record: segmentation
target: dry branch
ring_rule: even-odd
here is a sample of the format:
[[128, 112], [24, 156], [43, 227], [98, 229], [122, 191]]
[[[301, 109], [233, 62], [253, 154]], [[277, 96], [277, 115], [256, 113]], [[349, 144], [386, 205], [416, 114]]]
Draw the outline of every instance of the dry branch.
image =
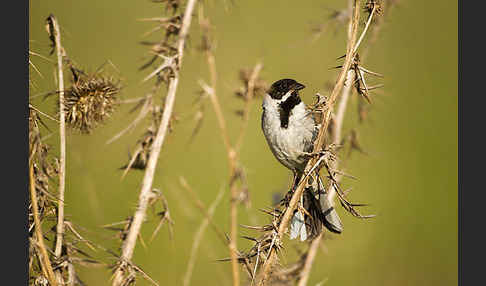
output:
[[[57, 214], [56, 241], [54, 254], [58, 258], [60, 258], [62, 253], [63, 238], [64, 232], [64, 206], [65, 184], [66, 146], [65, 120], [64, 95], [63, 57], [65, 57], [65, 52], [61, 44], [61, 37], [59, 25], [55, 17], [51, 14], [47, 19], [48, 24], [47, 29], [50, 37], [54, 39], [55, 48], [57, 57], [58, 81], [59, 99], [59, 132], [60, 136], [59, 181], [59, 198]], [[59, 284], [62, 282], [62, 275], [60, 270], [56, 273]]]
[[[333, 135], [332, 142], [335, 144], [339, 144], [341, 139], [342, 129], [346, 109], [349, 97], [350, 97], [354, 79], [354, 73], [350, 69], [347, 73], [346, 80], [344, 84], [343, 90], [336, 115], [335, 120], [335, 126], [332, 135]], [[310, 275], [311, 269], [315, 260], [317, 250], [322, 240], [323, 236], [323, 232], [311, 242], [307, 253], [304, 265], [299, 277], [298, 286], [303, 286], [307, 285], [307, 282]], [[333, 201], [336, 193], [335, 188], [328, 188], [329, 195], [328, 199]], [[351, 39], [352, 33], [352, 22], [350, 22], [348, 28], [348, 41], [352, 40]], [[350, 15], [352, 12], [352, 1], [349, 1], [350, 5], [349, 10]], [[334, 167], [337, 168], [337, 162]]]
[[[230, 234], [230, 240], [229, 247], [231, 260], [233, 280], [233, 285], [235, 286], [239, 285], [238, 254], [236, 239], [237, 241], [237, 215], [238, 193], [237, 186], [234, 181], [238, 171], [238, 151], [233, 147], [229, 141], [229, 138], [226, 127], [226, 123], [214, 88], [216, 84], [215, 62], [213, 54], [208, 51], [207, 56], [208, 64], [210, 68], [213, 88], [201, 82], [201, 85], [204, 91], [208, 94], [217, 117], [223, 141], [227, 151], [227, 155], [230, 172], [229, 176], [230, 180], [231, 205], [230, 214], [231, 223]], [[251, 78], [256, 79], [262, 67], [262, 63], [258, 63], [253, 70]], [[247, 128], [243, 127], [240, 133], [238, 142], [242, 141], [244, 130]], [[247, 117], [244, 121], [248, 121]]]
[[307, 285], [308, 277], [309, 279], [311, 269], [319, 247], [319, 245], [323, 237], [324, 233], [325, 232], [321, 232], [311, 243], [307, 252], [306, 259], [304, 263], [304, 265], [300, 273], [300, 278], [298, 284], [298, 286], [303, 286]]
[[[332, 143], [336, 145], [340, 144], [342, 140], [342, 132], [344, 120], [344, 117], [348, 103], [353, 91], [354, 83], [356, 76], [356, 70], [348, 70], [346, 81], [345, 81], [334, 122], [334, 126], [332, 134]], [[301, 273], [298, 285], [302, 286], [306, 285], [315, 256], [315, 250], [318, 246], [322, 237], [323, 236], [319, 236], [310, 245], [306, 259], [304, 268]], [[354, 51], [356, 51], [370, 25], [373, 16], [377, 11], [381, 11], [379, 4], [374, 1], [371, 1], [366, 5], [370, 5], [371, 11], [365, 27], [358, 42], [355, 46]], [[365, 48], [364, 53], [368, 52], [372, 43], [376, 40], [377, 34], [382, 23], [382, 18], [379, 18], [381, 22], [377, 22], [373, 27], [373, 33], [371, 41]], [[330, 201], [334, 198], [336, 191], [334, 187], [330, 187], [329, 190]], [[352, 40], [351, 39], [352, 26], [348, 26], [348, 41]], [[338, 162], [334, 161], [331, 168], [338, 169]], [[337, 174], [336, 178], [339, 183], [342, 176]], [[350, 0], [350, 11], [352, 8], [352, 3]]]
[[243, 125], [241, 129], [235, 147], [230, 142], [226, 126], [226, 122], [216, 92], [217, 76], [215, 58], [212, 49], [212, 45], [209, 39], [209, 32], [210, 25], [209, 20], [204, 18], [201, 5], [199, 12], [199, 22], [200, 26], [203, 30], [203, 47], [206, 57], [210, 75], [211, 87], [200, 80], [200, 84], [203, 90], [209, 97], [216, 115], [221, 134], [227, 153], [229, 168], [229, 181], [231, 197], [230, 205], [230, 241], [228, 245], [230, 253], [232, 270], [233, 285], [238, 286], [240, 282], [239, 278], [237, 240], [237, 216], [238, 192], [239, 194], [235, 180], [238, 176], [238, 153], [241, 146], [245, 131], [248, 124], [249, 117], [248, 115], [251, 102], [254, 95], [254, 88], [255, 82], [262, 68], [262, 64], [258, 63], [254, 68], [251, 74], [246, 95], [246, 100]]
[[35, 187], [34, 168], [33, 164], [31, 161], [29, 170], [30, 190], [30, 194], [33, 212], [35, 225], [35, 229], [37, 240], [39, 247], [41, 255], [40, 259], [43, 272], [45, 272], [48, 280], [51, 285], [58, 285], [57, 281], [56, 281], [52, 266], [50, 262], [49, 255], [46, 249], [43, 236], [40, 219], [39, 219], [37, 199]]
[[[174, 76], [169, 79], [169, 86], [161, 121], [157, 131], [145, 172], [139, 197], [137, 210], [134, 215], [132, 223], [122, 247], [122, 251], [120, 259], [122, 264], [130, 261], [132, 257], [138, 235], [139, 235], [142, 223], [145, 217], [148, 204], [156, 167], [158, 159], [168, 128], [169, 122], [171, 117], [177, 89], [179, 81], [179, 74], [178, 70], [181, 66], [184, 51], [184, 47], [188, 33], [196, 0], [189, 0], [184, 13], [184, 17], [182, 21], [182, 25], [177, 43], [177, 66], [173, 70]], [[115, 271], [112, 285], [116, 286], [120, 285], [123, 280], [123, 272], [122, 267], [118, 267]]]
[[[316, 153], [320, 152], [323, 148], [325, 135], [329, 125], [334, 104], [343, 86], [348, 71], [351, 66], [354, 56], [353, 50], [355, 45], [359, 20], [359, 0], [354, 1], [353, 9], [354, 13], [350, 20], [350, 24], [352, 27], [351, 37], [347, 44], [347, 49], [345, 61], [336, 83], [329, 99], [326, 104], [326, 110], [323, 116], [323, 122], [319, 131], [317, 139], [314, 145], [313, 152]], [[304, 176], [300, 181], [297, 188], [293, 194], [288, 207], [285, 212], [278, 228], [277, 239], [280, 240], [286, 230], [291, 217], [303, 192], [308, 176]], [[270, 257], [266, 260], [262, 269], [262, 273], [258, 285], [264, 285], [270, 273], [272, 267], [276, 258], [276, 253], [270, 249]], [[304, 172], [308, 175], [310, 170], [316, 164], [317, 158], [312, 158], [307, 164]]]

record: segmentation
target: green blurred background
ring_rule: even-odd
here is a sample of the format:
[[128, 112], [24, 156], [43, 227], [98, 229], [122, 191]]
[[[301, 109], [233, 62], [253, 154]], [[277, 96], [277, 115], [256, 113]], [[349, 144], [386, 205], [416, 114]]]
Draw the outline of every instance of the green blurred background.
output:
[[[345, 131], [356, 126], [362, 145], [369, 155], [354, 153], [344, 169], [359, 180], [344, 180], [344, 188], [353, 187], [350, 197], [353, 201], [371, 203], [362, 212], [378, 214], [376, 218], [369, 220], [356, 219], [338, 207], [344, 224], [344, 232], [340, 235], [326, 234], [323, 251], [319, 253], [311, 274], [309, 286], [325, 280], [325, 285], [457, 285], [457, 256], [457, 146], [457, 1], [411, 1], [401, 0], [391, 12], [364, 64], [370, 69], [384, 74], [385, 89], [374, 94], [368, 120], [363, 125], [357, 122], [355, 95], [348, 110]], [[333, 9], [344, 9], [349, 1], [206, 1], [205, 10], [215, 27], [214, 35], [218, 45], [215, 54], [219, 79], [217, 88], [234, 142], [242, 121], [233, 112], [243, 105], [232, 94], [239, 85], [238, 72], [241, 67], [252, 67], [260, 60], [265, 64], [261, 76], [269, 83], [284, 77], [294, 78], [306, 85], [303, 96], [305, 102], [313, 103], [315, 92], [329, 94], [324, 82], [334, 81], [339, 71], [328, 69], [339, 64], [335, 59], [345, 53], [345, 35], [343, 26], [330, 27], [316, 42], [310, 42], [313, 25], [326, 22]], [[188, 144], [195, 123], [193, 119], [199, 79], [208, 79], [206, 60], [197, 49], [200, 41], [199, 25], [194, 17], [188, 48], [185, 55], [175, 109], [180, 120], [166, 141], [160, 156], [154, 184], [167, 198], [175, 225], [173, 241], [169, 239], [167, 227], [163, 227], [153, 242], [147, 243], [158, 221], [149, 218], [143, 229], [147, 250], [138, 242], [133, 260], [162, 285], [180, 285], [186, 268], [194, 234], [203, 218], [177, 180], [182, 174], [207, 206], [214, 200], [219, 189], [227, 185], [228, 173], [226, 156], [211, 106], [207, 103], [204, 123], [194, 143]], [[140, 82], [150, 71], [137, 71], [148, 49], [138, 43], [153, 24], [137, 21], [141, 18], [163, 16], [166, 8], [148, 1], [30, 1], [30, 50], [48, 56], [50, 44], [44, 27], [46, 18], [51, 12], [57, 17], [62, 29], [63, 44], [71, 59], [87, 70], [94, 70], [109, 58], [119, 70], [124, 87], [122, 98], [142, 97], [153, 84]], [[125, 219], [134, 212], [143, 172], [133, 171], [121, 182], [118, 168], [127, 162], [128, 154], [144, 130], [142, 126], [110, 145], [104, 143], [134, 119], [137, 113], [127, 113], [132, 106], [120, 107], [111, 119], [88, 136], [68, 133], [66, 212], [70, 220], [89, 230], [85, 235], [95, 242], [114, 250], [119, 246], [112, 233], [99, 226]], [[253, 102], [250, 120], [240, 158], [247, 172], [252, 205], [249, 209], [239, 207], [239, 224], [265, 224], [268, 218], [257, 209], [271, 205], [273, 192], [285, 190], [289, 183], [291, 173], [276, 161], [267, 146], [260, 128], [260, 99]], [[228, 256], [228, 251], [209, 227], [201, 244], [192, 279], [192, 285], [230, 285], [230, 264], [214, 261]], [[31, 94], [54, 90], [54, 64], [33, 56], [33, 61], [44, 77], [31, 71]], [[89, 285], [108, 285], [109, 271], [104, 268], [81, 268], [80, 277]], [[229, 232], [229, 192], [217, 209], [214, 220], [224, 232]], [[302, 243], [292, 241], [288, 244], [283, 262], [293, 262], [297, 255], [295, 249], [306, 249]], [[36, 98], [33, 103], [44, 111], [54, 115], [56, 101], [52, 98], [45, 101]], [[114, 262], [107, 253], [99, 252], [94, 255], [106, 262]], [[242, 251], [251, 245], [241, 238], [237, 244]], [[46, 141], [57, 151], [57, 135]], [[239, 227], [239, 235], [255, 235], [252, 231]], [[139, 285], [149, 285], [140, 277]]]

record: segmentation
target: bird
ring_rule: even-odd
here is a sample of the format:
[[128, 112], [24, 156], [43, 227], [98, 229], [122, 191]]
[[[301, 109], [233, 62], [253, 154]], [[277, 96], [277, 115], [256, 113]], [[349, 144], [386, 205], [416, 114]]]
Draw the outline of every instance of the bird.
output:
[[[261, 127], [269, 147], [276, 159], [293, 173], [292, 192], [296, 189], [298, 183], [303, 175], [306, 164], [312, 156], [313, 144], [319, 131], [320, 126], [317, 122], [311, 109], [300, 99], [299, 92], [306, 86], [293, 79], [285, 78], [274, 82], [266, 92], [263, 98], [262, 109]], [[290, 240], [300, 237], [301, 242], [315, 238], [322, 230], [322, 224], [330, 231], [334, 233], [341, 233], [343, 229], [342, 223], [333, 205], [331, 192], [325, 190], [324, 185], [317, 171], [314, 171], [299, 201], [299, 205], [294, 212], [290, 224]]]

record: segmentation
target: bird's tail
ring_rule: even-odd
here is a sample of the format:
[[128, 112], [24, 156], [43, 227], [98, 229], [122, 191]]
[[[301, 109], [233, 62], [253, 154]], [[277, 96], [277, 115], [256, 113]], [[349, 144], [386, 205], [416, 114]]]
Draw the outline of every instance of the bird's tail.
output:
[[309, 182], [295, 211], [290, 223], [290, 240], [299, 237], [301, 241], [312, 239], [321, 233], [323, 224], [329, 231], [336, 233], [342, 233], [343, 227], [340, 218], [333, 206], [333, 201], [335, 194], [335, 189], [326, 190], [319, 174], [315, 173], [309, 178]]
[[333, 185], [327, 190], [324, 189], [324, 186], [320, 177], [318, 177], [319, 183], [323, 192], [319, 198], [319, 202], [322, 212], [321, 220], [325, 227], [330, 231], [336, 233], [341, 233], [343, 229], [342, 223], [340, 218], [338, 214], [334, 208], [334, 199], [336, 192]]

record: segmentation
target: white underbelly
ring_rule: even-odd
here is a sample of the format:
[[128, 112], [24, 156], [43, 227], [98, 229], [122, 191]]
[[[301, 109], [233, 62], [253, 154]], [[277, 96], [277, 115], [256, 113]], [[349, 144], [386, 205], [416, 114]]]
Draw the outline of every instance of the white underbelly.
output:
[[[265, 111], [263, 115], [262, 127], [264, 134], [272, 152], [279, 162], [280, 162], [289, 169], [297, 171], [298, 170], [302, 171], [307, 163], [307, 158], [303, 154], [306, 148], [312, 140], [313, 132], [313, 121], [306, 120], [302, 120], [297, 121], [291, 116], [288, 127], [284, 128], [281, 127], [278, 118], [273, 118], [271, 114], [265, 114]], [[276, 120], [269, 120], [271, 119], [278, 119]]]

